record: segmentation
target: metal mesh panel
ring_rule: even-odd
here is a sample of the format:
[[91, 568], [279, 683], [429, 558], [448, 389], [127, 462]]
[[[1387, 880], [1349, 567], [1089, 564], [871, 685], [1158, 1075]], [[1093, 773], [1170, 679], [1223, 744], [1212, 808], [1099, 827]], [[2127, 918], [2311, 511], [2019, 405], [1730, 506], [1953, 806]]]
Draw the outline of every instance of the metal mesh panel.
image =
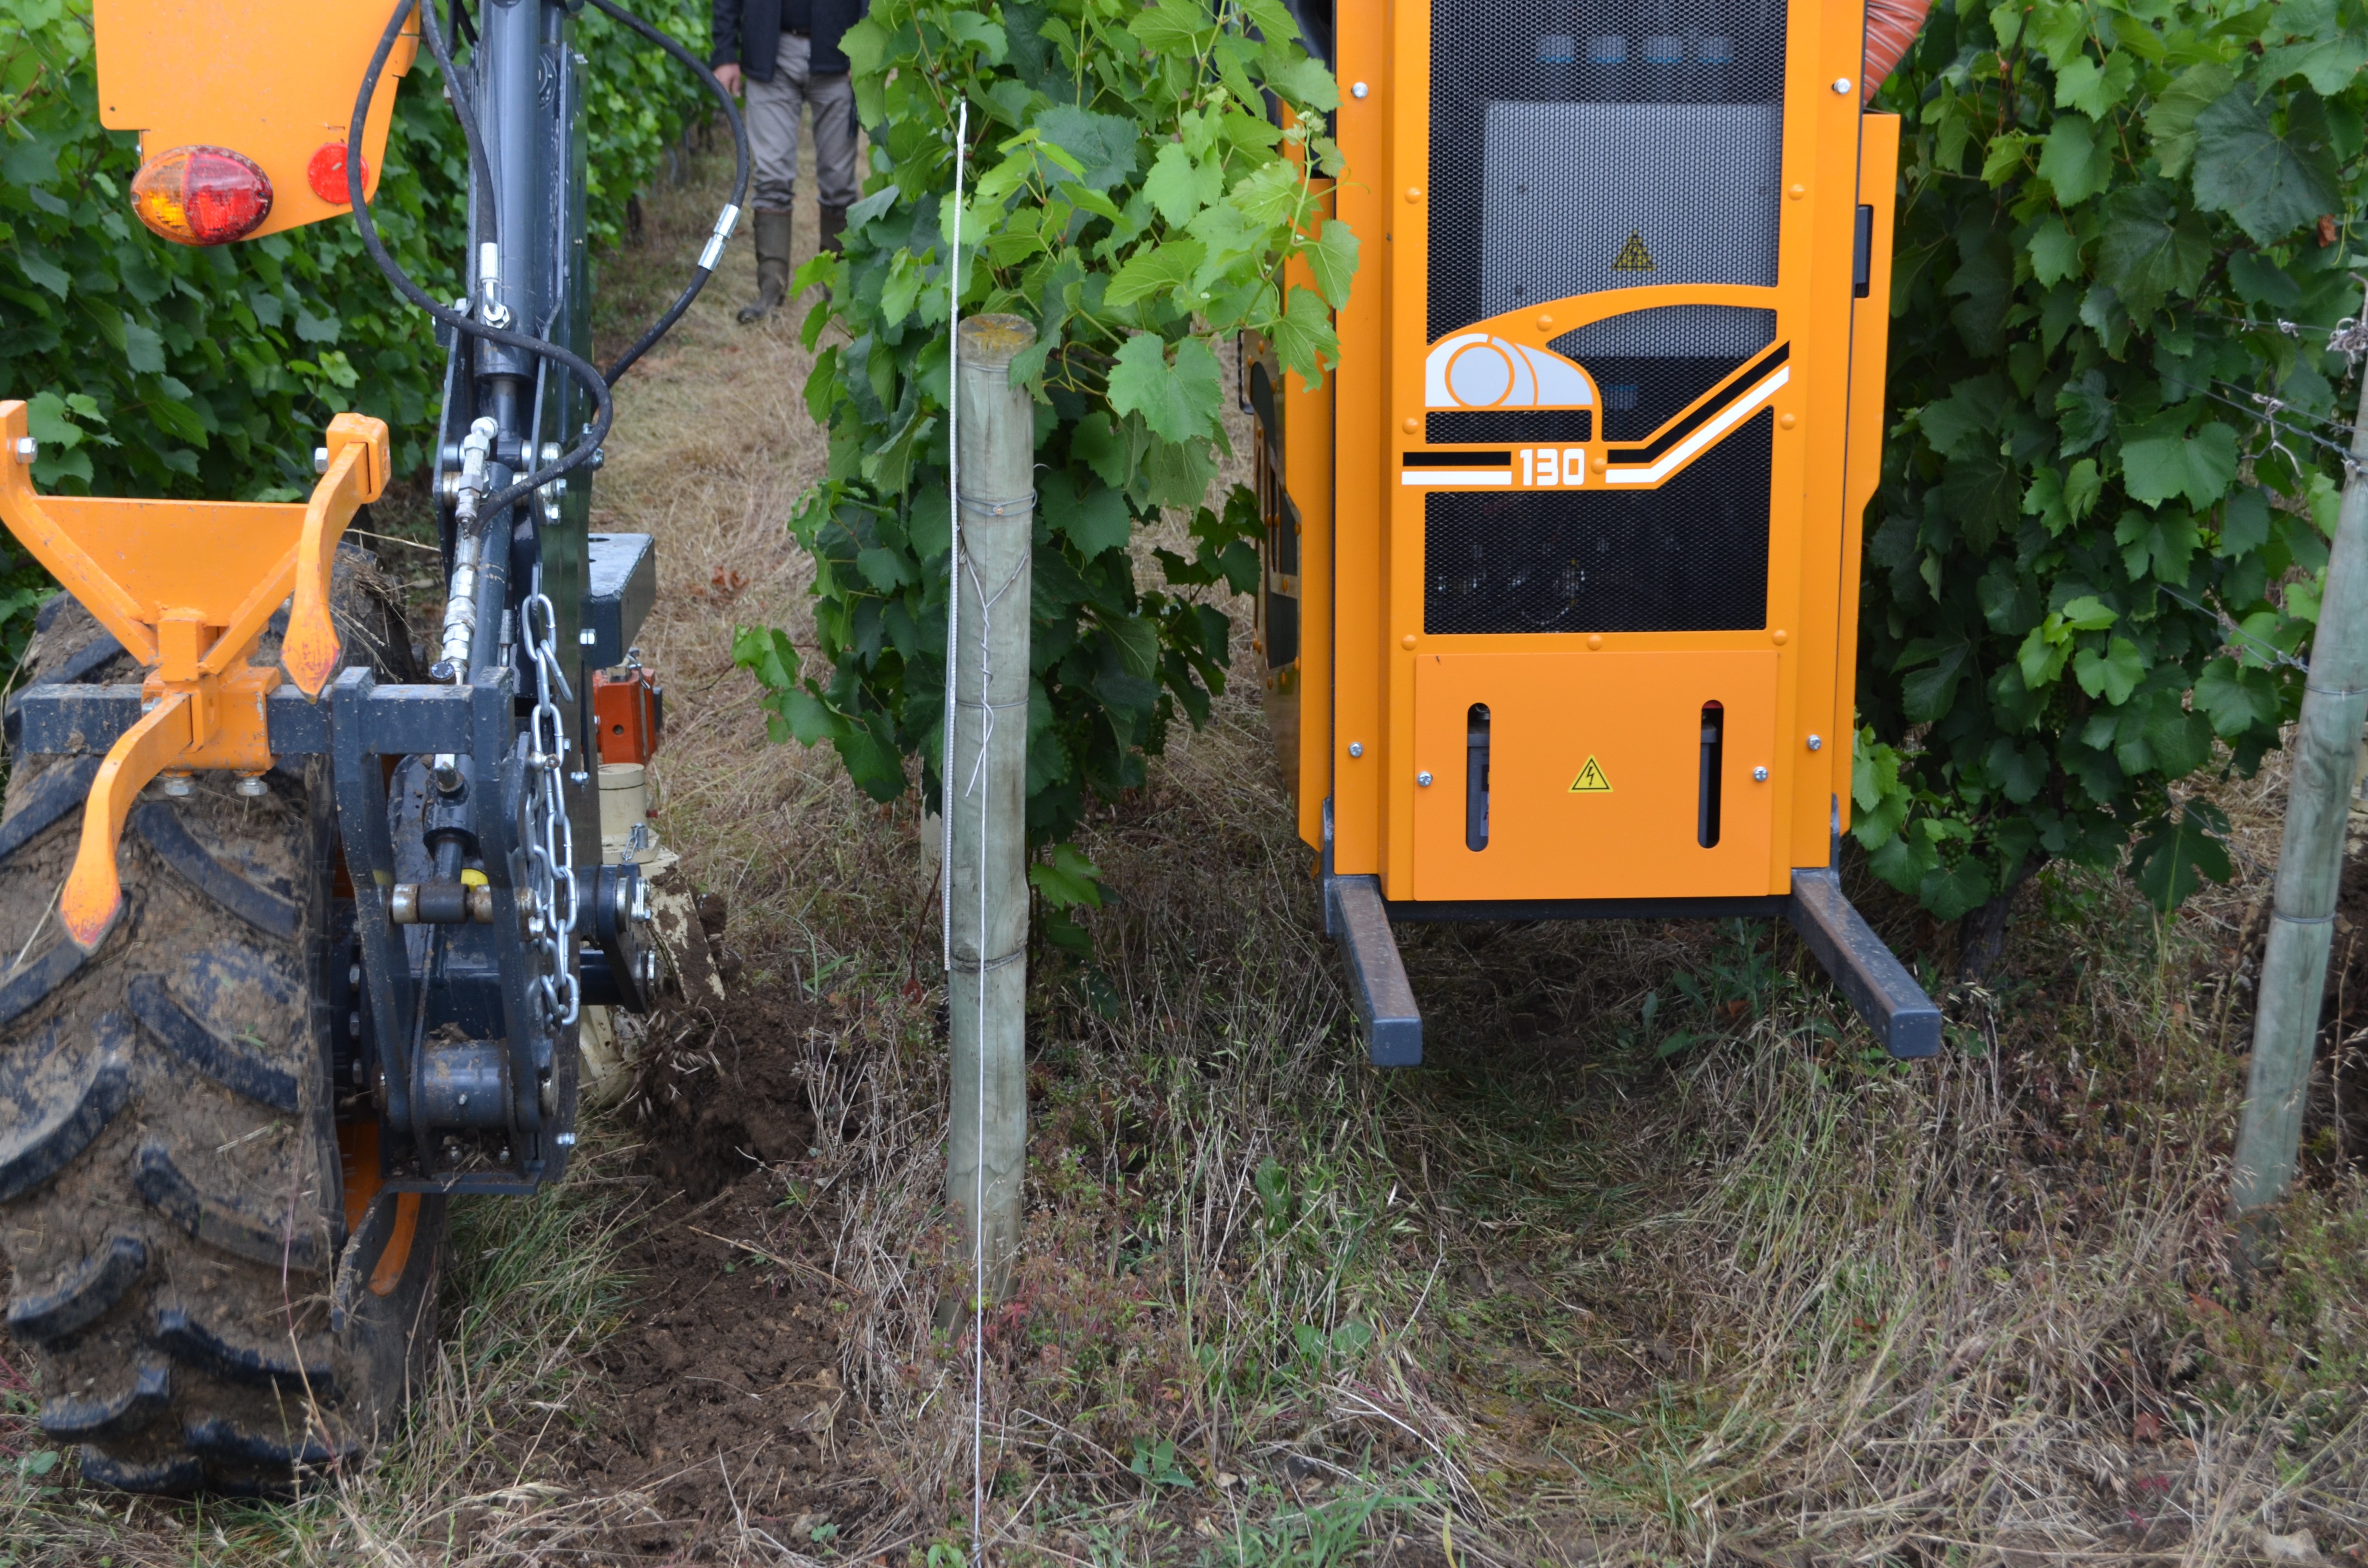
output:
[[1603, 437], [1608, 442], [1641, 441], [1771, 344], [1775, 335], [1775, 312], [1736, 307], [1691, 305], [1654, 308], [1613, 316], [1556, 337], [1550, 346], [1554, 352], [1580, 362], [1595, 379], [1603, 403]]
[[1753, 630], [1765, 625], [1773, 414], [1764, 409], [1656, 490], [1436, 491], [1426, 496], [1424, 630], [1432, 634]]
[[1774, 284], [1785, 0], [1433, 0], [1428, 335], [1433, 340], [1486, 315], [1552, 298], [1611, 288], [1691, 282]]
[[1593, 437], [1593, 410], [1587, 409], [1434, 411], [1426, 415], [1425, 441], [1434, 444], [1493, 442], [1586, 442]]

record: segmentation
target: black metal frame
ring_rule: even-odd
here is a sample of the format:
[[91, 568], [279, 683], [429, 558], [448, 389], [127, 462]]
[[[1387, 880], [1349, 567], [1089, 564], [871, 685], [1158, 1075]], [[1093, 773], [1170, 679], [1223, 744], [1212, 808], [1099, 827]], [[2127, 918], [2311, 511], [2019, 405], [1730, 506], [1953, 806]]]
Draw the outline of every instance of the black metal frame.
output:
[[1942, 1017], [1927, 994], [1843, 893], [1836, 868], [1793, 868], [1789, 895], [1692, 898], [1396, 902], [1383, 898], [1378, 877], [1334, 872], [1330, 804], [1324, 806], [1324, 846], [1320, 876], [1326, 932], [1340, 945], [1353, 1006], [1366, 1029], [1370, 1060], [1379, 1067], [1416, 1066], [1423, 1062], [1423, 1026], [1391, 926], [1400, 923], [1645, 918], [1782, 918], [1788, 921], [1893, 1058], [1919, 1060], [1938, 1054]]
[[[460, 84], [486, 156], [472, 163], [468, 316], [438, 335], [450, 354], [436, 466], [447, 592], [464, 526], [488, 541], [469, 658], [438, 665], [436, 685], [381, 685], [369, 668], [347, 668], [315, 703], [286, 686], [266, 699], [269, 744], [275, 757], [325, 756], [352, 902], [329, 921], [338, 944], [327, 1003], [342, 1109], [377, 1117], [383, 1176], [393, 1190], [526, 1193], [562, 1176], [573, 1145], [578, 1056], [575, 1021], [546, 1022], [527, 888], [526, 801], [540, 768], [529, 729], [538, 666], [522, 646], [529, 596], [547, 596], [565, 699], [560, 798], [573, 835], [577, 919], [558, 944], [581, 1001], [647, 1008], [654, 968], [636, 920], [647, 914], [635, 868], [602, 865], [591, 671], [622, 662], [655, 593], [654, 543], [644, 535], [589, 535], [590, 460], [469, 523], [457, 506], [463, 437], [481, 416], [496, 428], [478, 495], [496, 498], [521, 476], [565, 467], [555, 454], [598, 434], [591, 415], [606, 387], [586, 385], [590, 294], [585, 247], [586, 150], [582, 59], [572, 47], [573, 17], [584, 0], [510, 0], [480, 7], [475, 47]], [[103, 752], [142, 716], [140, 687], [45, 684], [21, 693], [9, 717], [17, 743], [28, 753]], [[397, 922], [397, 889], [440, 892], [439, 923]], [[518, 346], [521, 336], [564, 349], [582, 371]], [[497, 264], [480, 276], [486, 244]]]

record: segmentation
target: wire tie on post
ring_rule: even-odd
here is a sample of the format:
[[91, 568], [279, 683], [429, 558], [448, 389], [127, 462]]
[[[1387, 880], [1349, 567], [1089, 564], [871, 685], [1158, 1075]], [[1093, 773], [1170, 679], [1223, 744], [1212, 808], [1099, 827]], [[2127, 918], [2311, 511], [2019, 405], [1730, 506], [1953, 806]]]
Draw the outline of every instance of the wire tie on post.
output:
[[966, 495], [958, 495], [959, 505], [985, 517], [1001, 518], [1034, 509], [1038, 500], [1038, 493], [1030, 491], [1023, 496], [1001, 501], [990, 502]]
[[1024, 958], [1026, 949], [1024, 948], [982, 963], [961, 956], [954, 957], [951, 967], [958, 972], [968, 974], [980, 974], [1005, 967]]

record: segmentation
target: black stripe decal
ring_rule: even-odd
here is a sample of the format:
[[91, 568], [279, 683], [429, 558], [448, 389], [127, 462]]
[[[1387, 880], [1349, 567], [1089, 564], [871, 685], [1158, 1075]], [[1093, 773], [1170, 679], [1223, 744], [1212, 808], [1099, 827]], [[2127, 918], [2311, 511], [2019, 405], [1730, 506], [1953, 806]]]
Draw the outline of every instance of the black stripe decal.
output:
[[1730, 380], [1707, 401], [1656, 435], [1649, 444], [1641, 448], [1615, 449], [1607, 451], [1608, 461], [1622, 463], [1651, 462], [1723, 409], [1788, 358], [1789, 345], [1781, 343], [1760, 359]]
[[1409, 468], [1464, 468], [1494, 466], [1510, 468], [1512, 458], [1509, 449], [1489, 450], [1410, 451], [1403, 453], [1403, 465]]

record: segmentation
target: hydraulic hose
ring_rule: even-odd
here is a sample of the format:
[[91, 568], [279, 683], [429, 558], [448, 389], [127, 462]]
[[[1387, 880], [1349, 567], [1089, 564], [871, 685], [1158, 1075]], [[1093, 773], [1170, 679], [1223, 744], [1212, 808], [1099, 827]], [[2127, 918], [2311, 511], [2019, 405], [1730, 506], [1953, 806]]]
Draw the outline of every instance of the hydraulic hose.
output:
[[489, 158], [484, 150], [472, 91], [466, 78], [456, 68], [432, 0], [419, 9], [427, 40], [445, 80], [477, 180], [479, 194], [479, 231], [482, 235], [498, 233], [495, 203], [495, 187]]
[[[400, 294], [438, 322], [457, 332], [551, 360], [575, 377], [595, 402], [595, 416], [575, 443], [549, 466], [537, 470], [483, 500], [480, 512], [494, 516], [555, 479], [588, 462], [613, 426], [613, 403], [608, 382], [594, 365], [571, 351], [542, 339], [490, 325], [442, 305], [413, 280], [385, 249], [363, 189], [361, 159], [348, 156], [347, 167], [348, 199], [366, 253]], [[364, 126], [379, 80], [403, 27], [419, 0], [398, 0], [361, 82], [349, 126]], [[464, 132], [474, 122], [472, 115], [464, 122]]]
[[673, 327], [700, 292], [715, 267], [745, 202], [752, 167], [751, 147], [743, 115], [712, 70], [675, 39], [625, 9], [614, 0], [590, 0], [598, 10], [655, 42], [695, 73], [722, 107], [734, 136], [736, 162], [735, 182], [730, 201], [723, 209], [695, 268], [691, 280], [660, 318], [607, 369], [606, 378], [612, 385]]

